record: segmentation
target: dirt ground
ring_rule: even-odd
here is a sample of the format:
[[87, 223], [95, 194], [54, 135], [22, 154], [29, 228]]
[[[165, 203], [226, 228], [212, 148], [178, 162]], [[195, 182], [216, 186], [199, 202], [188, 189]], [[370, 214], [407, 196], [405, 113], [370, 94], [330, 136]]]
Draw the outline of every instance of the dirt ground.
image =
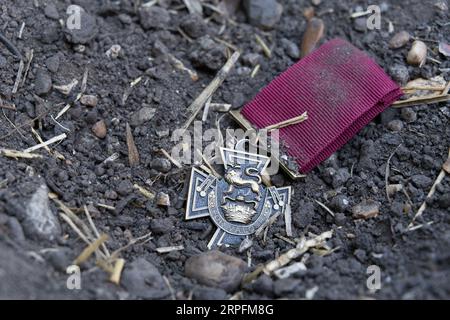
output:
[[[65, 139], [50, 146], [53, 155], [40, 148], [41, 159], [15, 159], [0, 155], [0, 298], [81, 299], [228, 299], [237, 292], [245, 299], [292, 298], [336, 299], [450, 299], [450, 176], [444, 178], [419, 221], [424, 226], [414, 231], [405, 231], [447, 158], [450, 142], [450, 103], [444, 103], [386, 110], [334, 155], [301, 180], [293, 181], [281, 173], [271, 178], [278, 185], [292, 185], [294, 192], [292, 203], [294, 237], [335, 230], [328, 247], [337, 249], [326, 256], [310, 253], [305, 268], [282, 280], [264, 275], [236, 290], [224, 290], [223, 285], [204, 285], [185, 274], [185, 263], [191, 257], [205, 252], [213, 227], [208, 218], [185, 222], [186, 180], [191, 167], [186, 165], [179, 169], [167, 162], [159, 149], [172, 150], [171, 133], [185, 123], [187, 107], [209, 83], [226, 60], [226, 46], [219, 38], [239, 48], [243, 55], [213, 97], [213, 103], [230, 103], [235, 108], [242, 106], [277, 75], [298, 60], [298, 50], [307, 22], [302, 12], [313, 4], [308, 0], [280, 0], [283, 10], [281, 18], [269, 31], [250, 23], [243, 8], [239, 8], [223, 30], [224, 18], [210, 7], [203, 6], [203, 19], [190, 15], [182, 0], [160, 0], [156, 11], [142, 12], [141, 1], [76, 0], [70, 1], [30, 0], [0, 0], [0, 32], [16, 46], [24, 57], [33, 49], [33, 59], [24, 82], [12, 93], [20, 61], [0, 45], [0, 95], [4, 105], [15, 105], [16, 110], [0, 108], [0, 148], [23, 150], [38, 144], [30, 124], [44, 141], [65, 133]], [[326, 24], [322, 42], [337, 37], [346, 39], [369, 54], [398, 81], [442, 75], [449, 81], [450, 60], [436, 51], [438, 41], [450, 42], [449, 11], [438, 7], [435, 0], [380, 1], [382, 30], [368, 30], [349, 16], [359, 7], [365, 11], [370, 1], [322, 1], [313, 8]], [[66, 268], [85, 249], [85, 244], [59, 215], [56, 203], [45, 196], [47, 191], [57, 195], [60, 201], [84, 219], [82, 208], [87, 205], [97, 228], [110, 236], [107, 245], [111, 252], [124, 246], [132, 239], [152, 233], [149, 241], [131, 246], [120, 253], [126, 262], [121, 286], [111, 283], [106, 272], [96, 266], [93, 258], [82, 264], [82, 290], [68, 290]], [[280, 218], [268, 231], [266, 241], [255, 239], [251, 251], [251, 271], [294, 246], [275, 235], [285, 235], [284, 221]], [[424, 40], [430, 48], [429, 56], [441, 63], [428, 60], [422, 68], [408, 66], [405, 58], [411, 43], [393, 51], [387, 44], [395, 33], [403, 30]], [[81, 32], [72, 32], [60, 23], [71, 3], [86, 9]], [[375, 218], [356, 220], [352, 216], [351, 207], [369, 199], [380, 203], [380, 214]], [[135, 183], [155, 193], [166, 192], [172, 204], [167, 208], [158, 206], [135, 189]], [[131, 128], [140, 157], [140, 165], [129, 166], [126, 133], [127, 122]], [[373, 292], [366, 287], [367, 269], [371, 264], [381, 268], [381, 289]], [[403, 184], [406, 193], [398, 192], [388, 201], [385, 191], [385, 175], [388, 158], [395, 151], [390, 162], [389, 184]], [[95, 106], [86, 106], [76, 100], [86, 69], [88, 73], [85, 93], [99, 98]], [[199, 80], [194, 82], [186, 71], [175, 69], [169, 53], [197, 72]], [[29, 215], [34, 209], [52, 216], [37, 226]], [[53, 86], [69, 84], [75, 78], [79, 82], [67, 97]], [[220, 250], [248, 262], [248, 253], [232, 247]], [[272, 50], [271, 58], [266, 57], [254, 35], [259, 34]], [[181, 251], [158, 253], [155, 248], [184, 245]], [[211, 111], [203, 129], [215, 127], [216, 113]], [[114, 44], [122, 48], [116, 57], [105, 54]], [[238, 126], [227, 116], [222, 123], [225, 128]], [[315, 201], [325, 203], [334, 213], [334, 218]], [[72, 106], [56, 120], [56, 116], [68, 103]], [[253, 79], [250, 75], [256, 64], [261, 65]], [[139, 77], [140, 81], [131, 89], [130, 84]], [[389, 21], [395, 29], [389, 34]], [[152, 107], [156, 112], [152, 118], [149, 113]], [[26, 24], [19, 39], [22, 23]]]

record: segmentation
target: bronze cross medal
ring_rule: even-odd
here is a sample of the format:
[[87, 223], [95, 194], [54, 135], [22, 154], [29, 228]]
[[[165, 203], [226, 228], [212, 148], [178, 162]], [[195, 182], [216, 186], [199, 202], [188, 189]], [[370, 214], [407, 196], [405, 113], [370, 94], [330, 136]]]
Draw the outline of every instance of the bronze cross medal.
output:
[[213, 175], [204, 172], [194, 167], [191, 173], [186, 215], [186, 220], [210, 216], [217, 228], [208, 245], [209, 249], [224, 245], [233, 245], [238, 244], [246, 237], [255, 233], [259, 234], [272, 221], [290, 209], [291, 187], [278, 188], [262, 184], [262, 172], [268, 165], [270, 159], [266, 156], [225, 148], [220, 148], [221, 155], [225, 170], [224, 177], [220, 179]]

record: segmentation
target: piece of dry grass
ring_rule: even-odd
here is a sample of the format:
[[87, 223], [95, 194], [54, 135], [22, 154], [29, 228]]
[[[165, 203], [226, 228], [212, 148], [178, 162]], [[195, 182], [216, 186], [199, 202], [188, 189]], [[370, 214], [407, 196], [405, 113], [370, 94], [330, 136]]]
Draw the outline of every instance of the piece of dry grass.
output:
[[125, 263], [125, 259], [121, 258], [117, 258], [119, 259], [115, 260], [114, 266], [109, 279], [110, 281], [111, 282], [117, 285], [121, 284], [120, 283], [121, 276]]
[[32, 152], [41, 148], [44, 148], [51, 144], [64, 140], [68, 136], [64, 133], [63, 133], [48, 140], [31, 147], [24, 150], [22, 151], [26, 153]]
[[138, 190], [143, 196], [151, 200], [153, 200], [154, 199], [156, 195], [152, 192], [142, 187], [137, 184], [133, 184], [134, 188]]
[[223, 82], [240, 56], [240, 52], [235, 52], [228, 60], [212, 81], [192, 103], [187, 110], [190, 116], [183, 126], [183, 129], [186, 130], [195, 119], [197, 115], [205, 104], [206, 102], [214, 93]]
[[43, 158], [43, 156], [39, 154], [35, 154], [28, 152], [24, 152], [16, 150], [8, 149], [0, 149], [0, 155], [4, 155], [3, 156], [12, 158], [17, 159], [22, 158], [26, 159], [30, 159]]
[[79, 256], [74, 260], [73, 264], [78, 265], [79, 265], [86, 261], [104, 242], [108, 240], [108, 236], [106, 234], [102, 234], [101, 236], [85, 248]]
[[261, 47], [264, 53], [267, 57], [267, 58], [271, 58], [272, 54], [271, 50], [265, 42], [259, 35], [255, 34], [255, 37], [256, 41]]
[[160, 247], [155, 249], [158, 253], [163, 254], [163, 253], [167, 253], [175, 251], [179, 251], [184, 250], [184, 246], [182, 245], [177, 245], [179, 246], [174, 246]]
[[324, 204], [323, 203], [319, 201], [314, 199], [315, 202], [324, 209], [325, 209], [325, 211], [331, 215], [333, 218], [335, 215], [335, 213], [329, 208]]

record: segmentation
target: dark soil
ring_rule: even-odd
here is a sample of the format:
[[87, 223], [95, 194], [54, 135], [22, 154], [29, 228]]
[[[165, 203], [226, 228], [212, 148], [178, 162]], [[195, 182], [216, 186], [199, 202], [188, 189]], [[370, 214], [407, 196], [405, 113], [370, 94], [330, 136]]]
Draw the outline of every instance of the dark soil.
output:
[[[312, 4], [307, 0], [282, 0], [283, 15], [272, 31], [264, 31], [248, 23], [242, 8], [220, 35], [223, 19], [206, 7], [203, 14], [207, 22], [191, 17], [180, 0], [160, 0], [159, 12], [140, 24], [138, 1], [73, 0], [90, 14], [82, 31], [74, 34], [62, 27], [58, 19], [66, 19], [66, 9], [72, 1], [44, 1], [0, 0], [0, 31], [17, 46], [22, 55], [33, 48], [34, 56], [26, 81], [16, 94], [11, 93], [20, 63], [4, 46], [0, 46], [0, 94], [4, 104], [15, 104], [17, 111], [2, 109], [0, 116], [0, 148], [22, 150], [37, 144], [30, 127], [30, 122], [45, 141], [64, 132], [68, 138], [50, 147], [66, 157], [63, 161], [40, 149], [43, 159], [25, 160], [0, 157], [0, 298], [71, 298], [92, 299], [171, 298], [163, 282], [153, 283], [146, 288], [137, 271], [131, 268], [133, 262], [143, 257], [157, 268], [149, 271], [154, 277], [166, 276], [178, 298], [228, 298], [234, 293], [201, 285], [184, 274], [185, 260], [206, 251], [213, 227], [208, 218], [187, 222], [183, 220], [189, 166], [167, 168], [159, 149], [171, 150], [170, 135], [186, 121], [186, 108], [210, 81], [226, 60], [225, 46], [218, 42], [210, 49], [199, 36], [219, 37], [240, 48], [243, 54], [232, 72], [214, 95], [213, 102], [231, 103], [236, 109], [248, 101], [275, 76], [296, 62], [295, 45], [299, 46], [306, 24], [302, 11]], [[334, 155], [300, 181], [290, 181], [282, 172], [272, 178], [278, 185], [292, 185], [295, 193], [292, 200], [294, 236], [298, 237], [309, 232], [316, 234], [332, 229], [335, 233], [328, 246], [339, 250], [323, 257], [312, 254], [306, 261], [307, 270], [299, 272], [284, 280], [263, 276], [240, 289], [245, 299], [304, 298], [307, 291], [317, 286], [316, 299], [362, 298], [391, 299], [450, 299], [450, 176], [445, 177], [418, 223], [434, 222], [414, 231], [404, 232], [438, 174], [450, 148], [450, 103], [417, 106], [404, 111], [388, 109]], [[381, 30], [361, 30], [361, 23], [351, 20], [350, 15], [357, 6], [367, 8], [369, 1], [347, 1], [323, 1], [315, 9], [327, 25], [324, 40], [342, 37], [369, 54], [389, 73], [397, 65], [405, 66], [410, 79], [442, 76], [449, 81], [450, 60], [436, 51], [437, 41], [450, 41], [449, 13], [434, 6], [435, 0], [383, 1]], [[43, 183], [69, 207], [78, 208], [88, 205], [98, 229], [110, 236], [107, 246], [113, 251], [128, 243], [129, 239], [152, 232], [152, 240], [142, 245], [135, 245], [123, 252], [128, 280], [120, 286], [110, 283], [106, 271], [96, 268], [93, 258], [82, 266], [82, 290], [66, 290], [66, 268], [86, 246], [61, 218], [62, 232], [55, 238], [41, 236], [27, 226], [25, 218], [31, 196]], [[431, 57], [443, 63], [427, 62], [423, 68], [408, 66], [404, 58], [411, 44], [396, 50], [388, 49], [388, 40], [401, 29], [428, 42]], [[259, 264], [267, 262], [293, 246], [274, 235], [285, 235], [283, 218], [269, 229], [266, 242], [254, 240], [251, 271]], [[353, 220], [351, 208], [365, 199], [381, 202], [379, 216], [365, 220]], [[402, 192], [393, 195], [390, 204], [385, 193], [385, 168], [389, 155], [401, 144], [392, 158], [389, 183], [403, 183], [413, 205], [408, 211], [408, 200]], [[137, 193], [132, 184], [138, 184], [154, 192], [167, 192], [172, 206], [163, 209]], [[140, 157], [140, 165], [129, 167], [125, 130], [127, 121], [132, 124], [132, 130]], [[74, 101], [86, 68], [88, 72], [86, 94], [98, 96], [98, 104], [91, 108]], [[366, 286], [367, 268], [370, 264], [381, 267], [381, 289], [372, 293]], [[174, 68], [167, 57], [167, 51], [198, 72], [200, 80], [193, 82], [187, 73]], [[75, 78], [80, 82], [68, 97], [49, 86], [70, 83]], [[105, 120], [107, 132], [105, 139], [97, 138], [90, 129], [99, 120]], [[272, 58], [266, 58], [255, 39], [257, 33], [273, 48]], [[156, 108], [156, 115], [150, 121], [132, 115], [144, 107]], [[156, 253], [155, 248], [183, 244], [185, 250], [164, 254]], [[253, 69], [251, 53], [257, 53], [261, 69], [253, 79], [248, 74]], [[238, 252], [237, 248], [221, 248], [223, 252], [247, 261], [247, 254]], [[105, 54], [116, 43], [123, 48], [115, 60]], [[52, 120], [68, 102], [73, 106], [56, 122]], [[335, 212], [334, 218], [313, 200], [322, 201]], [[216, 115], [212, 112], [203, 129], [215, 126]], [[180, 26], [194, 40], [190, 42], [177, 31]], [[221, 124], [234, 128], [235, 124], [227, 117]], [[103, 162], [114, 153], [120, 155], [115, 161]], [[130, 83], [139, 77], [143, 80], [130, 90]], [[394, 24], [395, 32], [388, 34], [389, 20]], [[21, 40], [17, 37], [23, 21], [25, 26]], [[108, 210], [98, 204], [113, 206], [115, 211]], [[51, 210], [56, 215], [57, 207], [51, 202]], [[134, 267], [147, 264], [140, 259]], [[20, 128], [16, 132], [10, 121]], [[130, 95], [123, 101], [124, 92]]]

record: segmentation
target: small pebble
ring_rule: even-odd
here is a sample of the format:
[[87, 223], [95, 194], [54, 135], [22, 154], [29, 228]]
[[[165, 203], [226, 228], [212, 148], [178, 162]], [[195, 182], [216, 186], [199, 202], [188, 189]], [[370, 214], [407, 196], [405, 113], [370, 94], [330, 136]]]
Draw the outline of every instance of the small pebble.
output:
[[95, 136], [101, 139], [105, 138], [107, 134], [107, 129], [106, 124], [104, 120], [100, 120], [93, 125], [92, 130]]
[[387, 128], [392, 131], [397, 132], [401, 131], [403, 128], [403, 122], [400, 120], [393, 120], [388, 123]]
[[168, 159], [164, 158], [157, 158], [153, 160], [152, 159], [151, 165], [150, 163], [151, 168], [160, 172], [164, 173], [168, 173], [171, 169], [172, 166], [170, 161]]
[[98, 102], [98, 98], [96, 96], [92, 95], [83, 95], [80, 99], [81, 104], [82, 104], [89, 107], [94, 107], [96, 106]]
[[34, 84], [35, 84], [34, 90], [37, 95], [43, 95], [49, 93], [52, 87], [52, 80], [50, 74], [44, 70], [43, 69], [39, 69], [36, 74], [35, 80]]
[[156, 203], [158, 206], [165, 207], [169, 207], [170, 205], [170, 196], [167, 194], [163, 192], [159, 192], [156, 197]]
[[379, 214], [379, 209], [381, 204], [379, 202], [372, 200], [363, 200], [363, 201], [352, 208], [353, 217], [357, 219], [366, 219], [370, 218], [375, 217]]
[[413, 109], [409, 108], [402, 108], [401, 111], [401, 117], [404, 121], [408, 123], [412, 123], [416, 121], [417, 119], [417, 114]]
[[389, 73], [394, 81], [403, 86], [408, 82], [409, 78], [409, 72], [407, 67], [403, 65], [399, 64], [395, 64], [389, 68]]
[[407, 44], [411, 37], [409, 33], [405, 31], [400, 31], [393, 36], [389, 42], [389, 48], [393, 49], [397, 49], [402, 47]]

